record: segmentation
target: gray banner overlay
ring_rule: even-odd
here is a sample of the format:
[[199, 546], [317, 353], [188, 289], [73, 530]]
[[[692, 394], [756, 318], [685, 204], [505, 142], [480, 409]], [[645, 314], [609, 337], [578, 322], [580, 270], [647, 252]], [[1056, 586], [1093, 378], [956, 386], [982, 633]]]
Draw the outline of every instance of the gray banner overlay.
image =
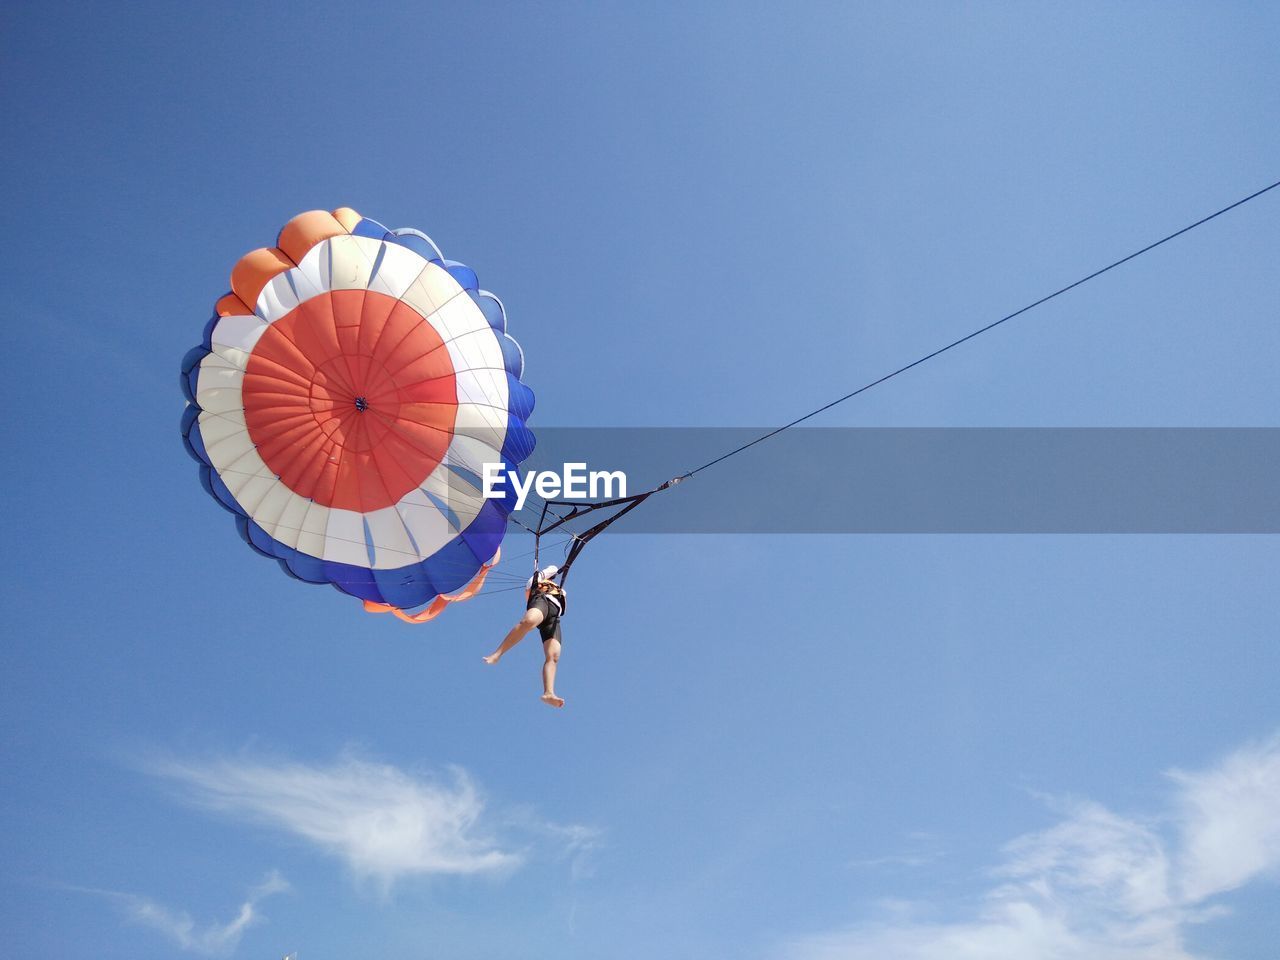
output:
[[[1280, 428], [883, 428], [795, 428], [778, 435], [655, 496], [609, 530], [613, 532], [664, 533], [1280, 533]], [[625, 470], [629, 493], [637, 493], [679, 475], [767, 432], [767, 428], [545, 428], [536, 429], [538, 449], [524, 467], [559, 472], [565, 462], [585, 462], [590, 470]], [[533, 496], [517, 517], [532, 526], [542, 502]]]

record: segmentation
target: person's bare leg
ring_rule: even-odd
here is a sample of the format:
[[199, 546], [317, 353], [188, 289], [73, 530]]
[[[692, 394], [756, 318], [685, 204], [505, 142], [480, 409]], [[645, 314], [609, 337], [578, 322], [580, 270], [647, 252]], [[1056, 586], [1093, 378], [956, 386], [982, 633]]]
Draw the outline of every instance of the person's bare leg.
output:
[[561, 645], [559, 640], [553, 638], [544, 643], [545, 660], [543, 668], [543, 674], [544, 692], [541, 697], [544, 702], [556, 707], [563, 707], [565, 701], [554, 693], [554, 685], [558, 661], [561, 649]]
[[542, 611], [531, 609], [526, 611], [523, 617], [508, 633], [497, 649], [491, 654], [483, 657], [484, 662], [491, 665], [496, 664], [506, 652], [520, 642], [529, 631], [537, 627], [543, 620]]

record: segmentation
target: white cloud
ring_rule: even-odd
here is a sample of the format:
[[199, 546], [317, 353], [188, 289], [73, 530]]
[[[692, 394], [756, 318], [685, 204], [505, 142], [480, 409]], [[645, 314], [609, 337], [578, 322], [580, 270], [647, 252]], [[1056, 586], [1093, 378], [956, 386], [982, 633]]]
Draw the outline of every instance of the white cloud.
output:
[[938, 839], [929, 833], [916, 831], [906, 835], [907, 847], [903, 852], [872, 857], [855, 858], [847, 863], [851, 868], [867, 869], [888, 867], [914, 869], [939, 860], [946, 854]]
[[214, 922], [199, 926], [187, 912], [170, 908], [150, 898], [134, 894], [97, 890], [86, 891], [109, 897], [120, 905], [130, 920], [158, 931], [184, 950], [210, 956], [226, 955], [234, 951], [246, 929], [261, 918], [258, 907], [260, 901], [271, 895], [289, 890], [289, 884], [273, 870], [263, 882], [253, 889], [232, 920], [223, 924]]
[[595, 828], [578, 825], [559, 826], [548, 825], [549, 832], [559, 841], [564, 855], [570, 859], [570, 880], [575, 883], [589, 879], [594, 875], [593, 855], [601, 844], [601, 831]]
[[938, 920], [923, 906], [894, 903], [883, 919], [793, 941], [781, 953], [790, 960], [1197, 960], [1184, 941], [1187, 928], [1219, 914], [1211, 899], [1280, 868], [1280, 737], [1239, 749], [1215, 767], [1197, 773], [1171, 772], [1175, 792], [1170, 812], [1150, 820], [1122, 817], [1093, 802], [1062, 804], [1060, 822], [1046, 830], [1018, 838], [1004, 848], [1000, 865], [984, 882], [978, 900], [954, 920]]
[[1175, 771], [1170, 775], [1180, 789], [1180, 812], [1179, 890], [1183, 899], [1195, 901], [1235, 888], [1280, 865], [1280, 735], [1238, 751], [1212, 771], [1197, 773]]
[[569, 861], [570, 880], [575, 883], [591, 877], [594, 873], [594, 856], [603, 844], [603, 832], [599, 828], [578, 824], [560, 824], [548, 821], [540, 816], [530, 807], [520, 806], [509, 809], [503, 819], [506, 826], [520, 832], [540, 839], [557, 859]]
[[[386, 887], [398, 879], [418, 875], [469, 875], [502, 872], [518, 867], [525, 857], [520, 850], [506, 849], [481, 826], [484, 801], [466, 771], [454, 768], [446, 778], [413, 776], [394, 766], [345, 755], [327, 766], [236, 758], [200, 762], [165, 760], [149, 764], [150, 771], [179, 785], [186, 798], [200, 806], [295, 835], [345, 862], [358, 877], [374, 879]], [[585, 827], [555, 827], [571, 852], [580, 845]]]

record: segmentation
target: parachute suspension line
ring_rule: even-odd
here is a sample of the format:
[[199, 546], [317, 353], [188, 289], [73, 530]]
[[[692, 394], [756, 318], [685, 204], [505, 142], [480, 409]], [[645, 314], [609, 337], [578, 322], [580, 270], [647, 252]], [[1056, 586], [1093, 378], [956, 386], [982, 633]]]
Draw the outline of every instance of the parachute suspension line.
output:
[[1166, 243], [1280, 186], [1277, 181], [1198, 220], [1043, 297], [950, 343], [793, 420], [683, 474], [680, 479], [686, 479], [850, 399], [997, 327]]

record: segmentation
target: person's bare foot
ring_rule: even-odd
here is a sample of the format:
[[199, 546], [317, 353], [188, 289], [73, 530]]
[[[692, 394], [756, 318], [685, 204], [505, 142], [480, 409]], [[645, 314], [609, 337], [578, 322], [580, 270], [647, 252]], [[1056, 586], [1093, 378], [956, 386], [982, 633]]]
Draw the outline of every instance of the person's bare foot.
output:
[[554, 707], [559, 708], [563, 707], [565, 702], [563, 698], [561, 698], [551, 693], [544, 693], [540, 699], [545, 703]]
[[489, 665], [495, 665], [499, 660], [502, 654], [496, 653], [481, 657], [485, 663]]

